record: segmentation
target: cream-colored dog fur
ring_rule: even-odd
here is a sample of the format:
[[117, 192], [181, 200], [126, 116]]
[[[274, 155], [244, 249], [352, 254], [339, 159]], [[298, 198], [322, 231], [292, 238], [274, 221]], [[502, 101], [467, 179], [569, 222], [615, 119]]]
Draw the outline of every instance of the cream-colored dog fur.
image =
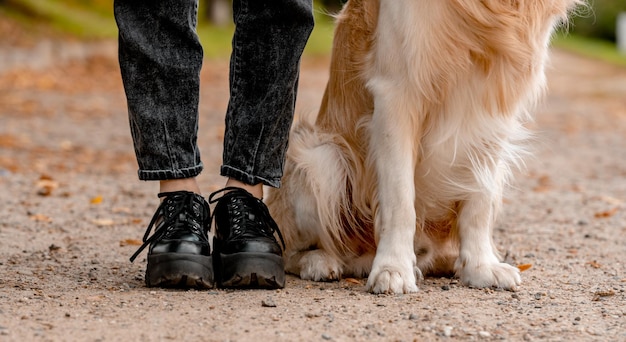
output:
[[407, 293], [417, 291], [416, 281], [424, 274], [457, 275], [466, 286], [514, 289], [521, 283], [519, 269], [501, 261], [492, 239], [492, 229], [501, 206], [503, 189], [508, 182], [512, 169], [520, 164], [528, 134], [523, 125], [530, 119], [529, 113], [543, 93], [549, 41], [554, 29], [580, 1], [566, 0], [350, 0], [338, 15], [328, 84], [315, 125], [301, 121], [296, 124], [291, 136], [282, 188], [270, 192], [267, 203], [285, 238], [287, 249], [285, 253], [287, 271], [314, 281], [336, 280], [343, 276], [368, 276], [367, 289], [375, 293]]

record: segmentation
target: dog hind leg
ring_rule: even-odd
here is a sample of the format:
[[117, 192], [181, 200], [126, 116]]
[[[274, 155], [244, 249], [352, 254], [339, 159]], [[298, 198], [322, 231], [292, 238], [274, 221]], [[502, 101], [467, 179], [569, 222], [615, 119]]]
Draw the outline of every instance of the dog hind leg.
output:
[[305, 280], [320, 281], [330, 281], [339, 280], [343, 273], [343, 268], [341, 262], [323, 249], [313, 249], [311, 250], [301, 251], [290, 256], [289, 257], [286, 266], [286, 270], [291, 273], [299, 275], [301, 279]]
[[480, 193], [475, 193], [467, 200], [462, 203], [458, 219], [457, 227], [460, 240], [460, 253], [455, 265], [456, 274], [463, 284], [480, 288], [487, 287], [496, 287], [514, 291], [521, 282], [520, 271], [515, 267], [500, 261], [492, 239], [492, 226], [500, 206], [501, 201], [502, 185], [501, 174], [495, 171], [496, 187], [494, 191], [485, 190]]

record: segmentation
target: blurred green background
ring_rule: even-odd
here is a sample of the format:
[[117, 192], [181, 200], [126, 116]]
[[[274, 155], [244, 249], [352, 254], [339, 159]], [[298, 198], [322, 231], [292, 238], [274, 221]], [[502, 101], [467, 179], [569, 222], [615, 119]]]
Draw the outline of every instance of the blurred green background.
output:
[[[26, 27], [39, 27], [40, 33], [42, 26], [59, 34], [81, 39], [100, 39], [115, 38], [117, 33], [112, 11], [112, 0], [0, 0], [0, 20], [10, 20]], [[616, 23], [619, 12], [626, 12], [626, 0], [589, 0], [589, 7], [579, 9], [570, 24], [559, 32], [555, 40], [555, 45], [583, 54], [610, 61], [619, 64], [626, 65], [626, 57], [618, 52], [616, 46]], [[198, 31], [207, 57], [222, 57], [230, 54], [230, 41], [233, 30], [230, 14], [230, 0], [200, 0]], [[311, 55], [328, 54], [330, 50], [332, 35], [332, 14], [338, 11], [345, 0], [315, 0], [316, 26], [304, 53]]]

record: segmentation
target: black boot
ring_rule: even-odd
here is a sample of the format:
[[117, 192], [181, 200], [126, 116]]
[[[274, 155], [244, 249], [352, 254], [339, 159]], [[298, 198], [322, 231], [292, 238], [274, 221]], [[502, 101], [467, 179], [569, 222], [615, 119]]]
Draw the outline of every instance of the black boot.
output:
[[[147, 229], [143, 239], [144, 243], [130, 259], [131, 263], [149, 244], [148, 259], [145, 279], [147, 287], [155, 287], [210, 288], [214, 287], [213, 265], [208, 237], [208, 232], [210, 228], [210, 218], [209, 205], [203, 197], [192, 192], [184, 191], [159, 193], [159, 198], [164, 198], [153, 217]], [[153, 226], [157, 225], [153, 235], [148, 238]]]
[[[213, 213], [216, 229], [213, 246], [214, 250], [214, 261], [218, 286], [240, 288], [283, 288], [285, 284], [285, 273], [281, 247], [274, 236], [275, 231], [278, 235], [284, 248], [284, 242], [281, 234], [264, 203], [243, 189], [232, 187], [217, 191], [210, 195], [209, 202], [213, 203], [217, 202]], [[221, 197], [214, 199], [218, 193], [224, 193]]]

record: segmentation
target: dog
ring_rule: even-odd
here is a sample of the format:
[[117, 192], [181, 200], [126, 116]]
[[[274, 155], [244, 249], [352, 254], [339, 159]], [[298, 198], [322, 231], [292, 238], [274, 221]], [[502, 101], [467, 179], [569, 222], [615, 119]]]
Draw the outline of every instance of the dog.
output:
[[464, 285], [480, 288], [495, 287], [514, 291], [521, 283], [519, 268], [502, 262], [492, 239], [492, 230], [502, 203], [503, 190], [511, 180], [512, 172], [522, 166], [530, 133], [526, 127], [532, 119], [531, 112], [545, 92], [545, 72], [551, 35], [582, 0], [349, 0], [337, 16], [332, 51], [329, 79], [315, 123], [298, 121], [291, 131], [281, 188], [270, 190], [266, 202], [284, 237], [286, 271], [307, 280], [330, 281], [346, 277], [368, 277], [366, 287], [371, 293], [410, 293], [418, 290], [417, 281], [425, 275], [457, 276]]

